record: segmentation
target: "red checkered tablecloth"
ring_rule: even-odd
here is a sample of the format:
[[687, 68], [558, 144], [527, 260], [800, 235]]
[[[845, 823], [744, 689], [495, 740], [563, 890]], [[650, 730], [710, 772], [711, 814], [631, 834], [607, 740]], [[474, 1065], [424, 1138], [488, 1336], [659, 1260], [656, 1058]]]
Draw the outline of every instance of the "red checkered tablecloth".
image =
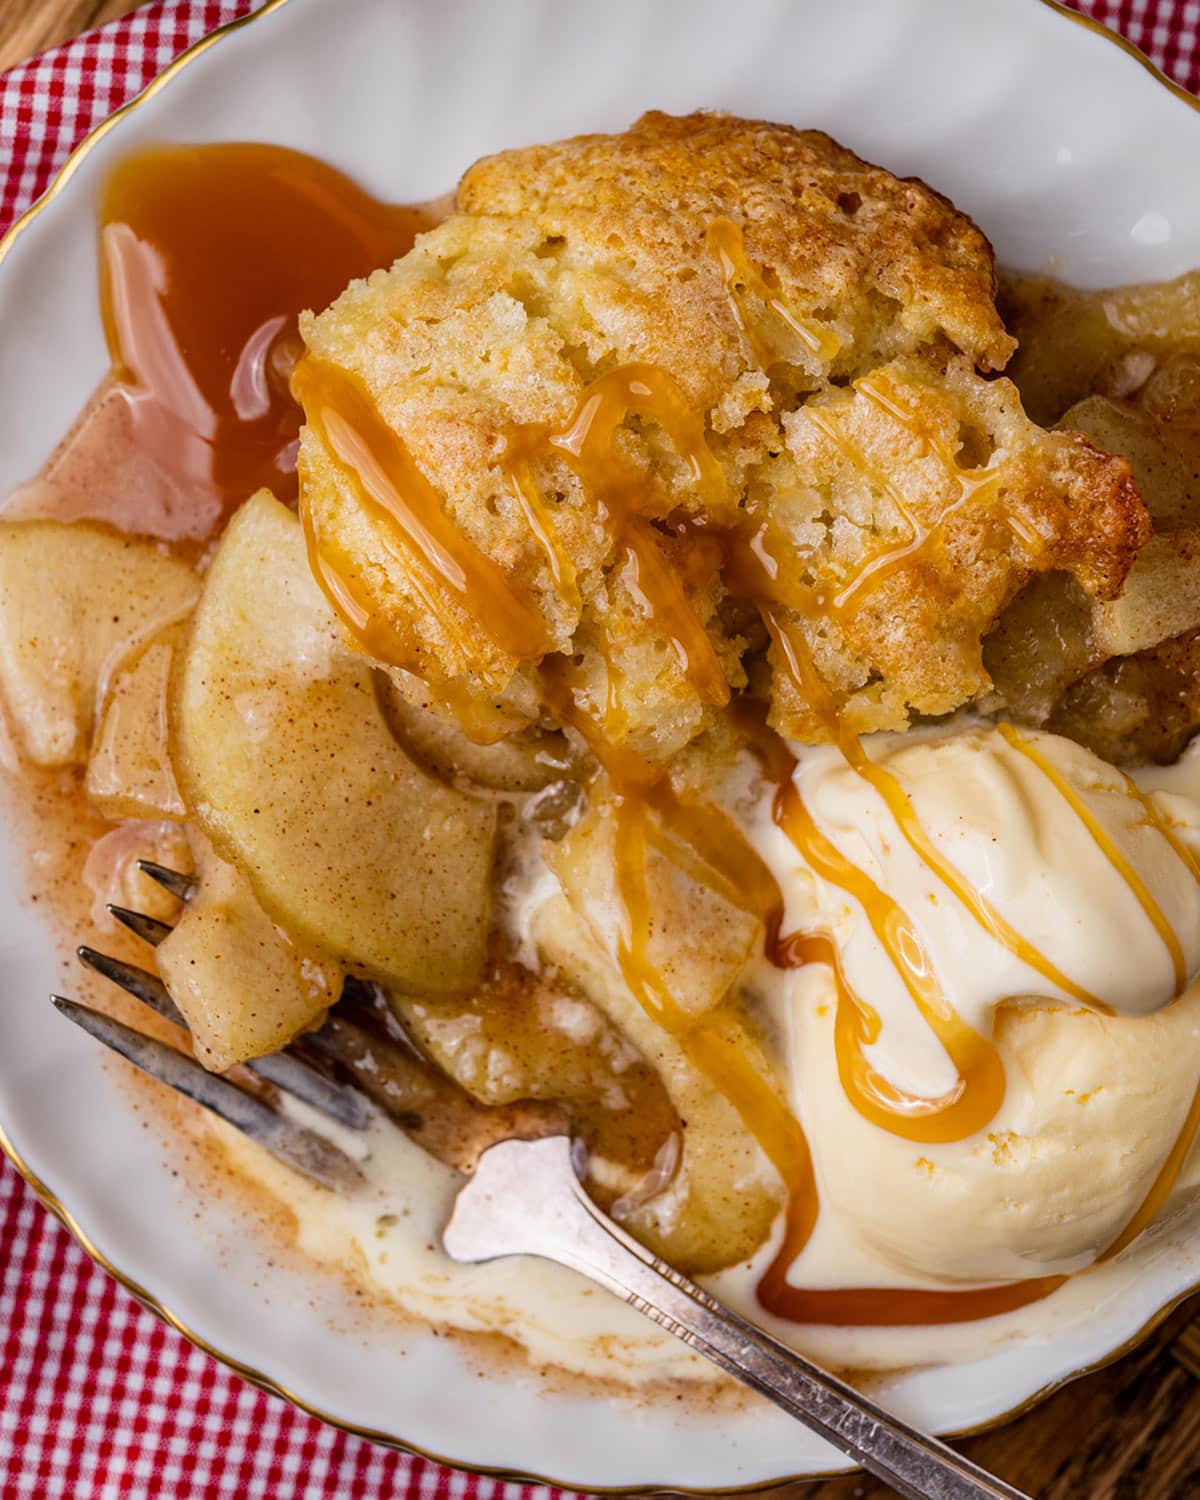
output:
[[[36, 1199], [12, 1167], [0, 1159], [0, 1498], [39, 1500], [375, 1500], [411, 1495], [437, 1500], [543, 1500], [556, 1492], [467, 1476], [347, 1436], [258, 1391], [195, 1349], [136, 1303], [90, 1260]], [[0, 232], [40, 194], [71, 149], [88, 130], [143, 87], [190, 43], [215, 27], [255, 8], [256, 0], [161, 0], [0, 75]], [[1200, 0], [1077, 0], [1073, 7], [1119, 30], [1184, 87], [1200, 92]]]

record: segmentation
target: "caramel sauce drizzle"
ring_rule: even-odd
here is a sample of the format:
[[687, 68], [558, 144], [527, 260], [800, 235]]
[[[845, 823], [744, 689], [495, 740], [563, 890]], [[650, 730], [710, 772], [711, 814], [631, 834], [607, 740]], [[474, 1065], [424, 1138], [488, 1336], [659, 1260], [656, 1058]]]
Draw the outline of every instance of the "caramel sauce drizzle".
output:
[[966, 471], [960, 466], [956, 454], [922, 421], [919, 414], [904, 403], [887, 378], [878, 373], [857, 380], [853, 388], [905, 430], [917, 437], [925, 452], [937, 458], [944, 473], [953, 479], [959, 492], [929, 524], [922, 523], [913, 512], [906, 496], [896, 483], [868, 461], [865, 454], [846, 436], [834, 415], [834, 409], [808, 405], [806, 415], [831, 444], [893, 504], [909, 534], [906, 540], [883, 548], [826, 602], [826, 611], [835, 619], [844, 624], [885, 580], [936, 542], [945, 523], [966, 503], [996, 489], [1000, 480], [996, 470]]
[[[737, 1043], [722, 1033], [720, 1022], [707, 1015], [692, 1016], [680, 1006], [649, 956], [650, 908], [647, 896], [647, 828], [655, 812], [669, 814], [674, 796], [660, 782], [658, 797], [618, 795], [615, 808], [616, 870], [622, 906], [619, 958], [624, 977], [641, 1005], [656, 1022], [681, 1042], [691, 1061], [721, 1090], [740, 1114], [786, 1183], [813, 1182], [811, 1159], [803, 1130], [787, 1105], [749, 1060]], [[815, 1223], [815, 1193], [810, 1214]], [[704, 816], [692, 807], [693, 819]]]
[[573, 611], [580, 609], [581, 601], [575, 568], [564, 550], [557, 542], [554, 535], [554, 522], [540, 490], [534, 481], [528, 460], [514, 454], [508, 465], [510, 485], [523, 517], [547, 561], [558, 596]]
[[917, 1008], [960, 1073], [956, 1086], [939, 1099], [926, 1099], [900, 1090], [871, 1066], [862, 1049], [878, 1040], [881, 1028], [877, 1013], [848, 983], [834, 941], [824, 933], [779, 934], [768, 947], [768, 956], [778, 968], [791, 968], [814, 962], [829, 964], [836, 988], [835, 1048], [842, 1087], [858, 1112], [882, 1129], [914, 1141], [945, 1142], [961, 1139], [986, 1125], [1003, 1101], [1005, 1082], [1002, 1064], [992, 1043], [962, 1022], [938, 985], [932, 961], [916, 927], [901, 906], [819, 832], [794, 780], [796, 761], [783, 740], [767, 727], [761, 713], [742, 703], [736, 723], [775, 787], [773, 817], [814, 871], [857, 901]]
[[946, 522], [966, 503], [996, 489], [1001, 481], [998, 469], [965, 470], [947, 444], [902, 399], [889, 379], [877, 372], [854, 382], [854, 390], [867, 398], [938, 460], [945, 476], [954, 481], [958, 494], [927, 524], [915, 515], [906, 495], [888, 475], [877, 468], [844, 429], [836, 406], [805, 405], [805, 416], [858, 473], [889, 500], [907, 533], [903, 540], [882, 547], [847, 577], [822, 579], [813, 585], [790, 580], [775, 551], [778, 543], [767, 520], [750, 510], [736, 527], [719, 529], [692, 522], [681, 524], [678, 531], [692, 542], [706, 536], [715, 541], [722, 554], [722, 577], [731, 591], [755, 602], [763, 612], [772, 611], [779, 629], [771, 628], [777, 637], [785, 622], [785, 608], [807, 620], [830, 619], [846, 629], [874, 592], [891, 576], [938, 544]]
[[806, 412], [808, 421], [861, 473], [890, 500], [908, 531], [908, 540], [883, 548], [844, 585], [827, 599], [826, 608], [832, 617], [843, 622], [856, 612], [852, 605], [858, 605], [888, 577], [925, 548], [935, 528], [924, 526], [912, 512], [906, 497], [896, 484], [867, 461], [866, 457], [844, 434], [830, 412], [811, 405]]
[[[898, 973], [920, 1015], [946, 1051], [959, 1075], [956, 1085], [941, 1098], [928, 1099], [902, 1091], [877, 1072], [867, 1060], [864, 1049], [879, 1039], [880, 1025], [876, 1012], [852, 991], [838, 965], [832, 966], [838, 995], [834, 1041], [843, 1090], [859, 1114], [886, 1131], [912, 1141], [945, 1143], [962, 1139], [983, 1128], [996, 1114], [1005, 1096], [1005, 1073], [995, 1045], [961, 1020], [939, 985], [929, 954], [907, 912], [820, 833], [791, 779], [778, 789], [775, 818], [812, 869], [858, 901], [871, 928]], [[800, 934], [782, 942], [777, 962], [826, 962], [834, 944], [822, 934]]]
[[786, 1185], [785, 1221], [788, 1242], [802, 1247], [816, 1222], [818, 1199], [810, 1149], [802, 1127], [784, 1100], [748, 1058], [718, 1013], [691, 1015], [680, 1005], [650, 955], [651, 907], [647, 874], [647, 849], [653, 847], [666, 852], [689, 877], [761, 918], [769, 948], [776, 942], [782, 918], [782, 893], [769, 869], [732, 820], [716, 806], [679, 797], [663, 769], [608, 741], [601, 727], [577, 703], [568, 666], [558, 657], [542, 664], [543, 690], [559, 719], [577, 729], [592, 747], [613, 790], [615, 865], [621, 923], [617, 957], [626, 984], [648, 1015], [679, 1042], [690, 1063], [730, 1102]]
[[1162, 835], [1178, 858], [1195, 878], [1200, 882], [1200, 863], [1192, 850], [1179, 838], [1170, 820], [1154, 801], [1153, 796], [1142, 791], [1129, 775], [1119, 771], [1128, 793], [1139, 801], [1145, 810], [1148, 823]]
[[[318, 543], [311, 515], [307, 507], [301, 507], [300, 516], [310, 570], [332, 607], [367, 651], [382, 660], [404, 659], [405, 644], [399, 634], [389, 622], [375, 613], [345, 560], [334, 563], [328, 545], [323, 550]], [[419, 576], [412, 579], [413, 587], [420, 590], [421, 581]], [[457, 628], [457, 621], [450, 622]]]
[[1111, 1014], [1111, 1007], [1083, 987], [1071, 980], [1044, 954], [1009, 923], [994, 906], [937, 848], [924, 830], [907, 794], [894, 774], [871, 760], [858, 739], [848, 739], [843, 749], [852, 768], [880, 794], [906, 841], [926, 865], [952, 892], [982, 928], [1002, 946], [1053, 984], [1087, 1007]]
[[[708, 247], [718, 260], [724, 278], [731, 314], [763, 370], [773, 363], [795, 357], [800, 351], [824, 364], [831, 363], [841, 349], [841, 341], [833, 330], [816, 319], [796, 315], [747, 257], [742, 228], [727, 218], [718, 218], [709, 224], [706, 236]], [[754, 302], [760, 305], [762, 313], [755, 311]]]
[[[846, 730], [833, 696], [816, 669], [805, 641], [797, 629], [790, 628], [780, 612], [773, 612], [767, 622], [793, 684], [818, 715], [852, 769], [881, 795], [903, 837], [922, 861], [946, 885], [982, 928], [1009, 952], [1080, 1003], [1106, 1013], [1111, 1007], [1069, 978], [1004, 918], [988, 899], [941, 853], [926, 834], [907, 794], [894, 774], [871, 760], [858, 737]], [[903, 973], [901, 957], [885, 942], [885, 949]]]
[[[549, 510], [532, 476], [535, 463], [557, 455], [575, 472], [608, 532], [616, 552], [624, 557], [623, 578], [645, 616], [671, 645], [683, 671], [707, 702], [720, 707], [729, 701], [729, 686], [706, 629], [688, 599], [677, 569], [667, 561], [653, 527], [639, 512], [645, 496], [645, 478], [617, 449], [616, 434], [631, 416], [647, 417], [667, 434], [703, 500], [717, 504], [726, 497], [725, 475], [706, 442], [704, 429], [671, 376], [659, 366], [630, 362], [599, 375], [587, 386], [566, 426], [557, 429], [542, 423], [514, 427], [507, 436], [504, 464], [512, 491], [522, 498], [525, 515], [534, 517], [534, 533], [549, 559], [553, 578], [567, 577], [570, 564], [554, 541]], [[608, 651], [610, 717], [619, 714], [619, 674]], [[578, 601], [577, 590], [563, 597]]]
[[[353, 488], [359, 503], [385, 539], [398, 547], [408, 574], [424, 603], [453, 634], [462, 635], [461, 617], [482, 629], [501, 649], [522, 660], [539, 658], [554, 644], [536, 607], [515, 592], [502, 568], [474, 545], [447, 514], [442, 500], [395, 432], [382, 418], [370, 397], [352, 374], [325, 362], [305, 358], [296, 366], [291, 383], [307, 417]], [[486, 600], [486, 614], [478, 611]], [[352, 629], [361, 629], [348, 617]]]
[[[689, 601], [678, 571], [668, 563], [653, 527], [638, 511], [644, 492], [643, 475], [616, 450], [615, 433], [633, 415], [649, 417], [664, 429], [703, 496], [711, 500], [725, 497], [725, 475], [706, 444], [703, 429], [668, 373], [652, 365], [628, 364], [600, 375], [588, 386], [565, 427], [529, 423], [509, 430], [502, 463], [510, 490], [550, 570], [559, 598], [578, 609], [579, 595], [574, 567], [555, 535], [554, 516], [534, 478], [534, 464], [553, 454], [576, 472], [623, 562], [622, 577], [646, 617], [671, 645], [684, 672], [708, 703], [723, 706], [730, 689], [706, 628]], [[295, 368], [292, 385], [310, 421], [354, 487], [359, 502], [397, 549], [422, 600], [452, 634], [462, 640], [465, 618], [520, 661], [538, 661], [555, 647], [537, 606], [517, 595], [502, 569], [472, 543], [447, 515], [442, 499], [354, 377], [331, 365], [308, 358]], [[319, 539], [314, 550], [316, 574], [338, 614], [365, 645], [362, 608], [347, 603], [348, 589]], [[621, 675], [607, 650], [610, 733], [619, 731]], [[408, 661], [392, 649], [383, 659]]]
[[[962, 503], [983, 491], [992, 491], [999, 485], [1000, 475], [996, 469], [988, 468], [975, 471], [965, 469], [959, 464], [957, 454], [922, 421], [919, 414], [907, 406], [887, 381], [876, 371], [870, 376], [856, 383], [856, 388], [899, 423], [920, 436], [929, 451], [939, 459], [946, 473], [954, 478], [960, 488], [960, 497], [952, 503], [933, 524], [931, 531], [936, 532], [944, 522]], [[1045, 540], [1012, 511], [1003, 511], [1001, 519], [1031, 557], [1035, 557], [1045, 549]]]
[[1176, 994], [1181, 993], [1187, 984], [1187, 965], [1180, 940], [1147, 885], [1076, 790], [1041, 751], [1008, 723], [1002, 722], [996, 728], [1009, 745], [1032, 762], [1051, 783], [1087, 829], [1096, 845], [1136, 898], [1162, 940], [1171, 958], [1174, 972]]
[[1161, 1212], [1185, 1164], [1200, 1131], [1200, 1085], [1198, 1085], [1183, 1125], [1146, 1196], [1119, 1236], [1098, 1257], [1097, 1264], [1113, 1259], [1139, 1236]]
[[782, 1247], [761, 1278], [756, 1292], [760, 1304], [775, 1316], [794, 1323], [849, 1327], [876, 1326], [885, 1327], [939, 1325], [976, 1321], [1014, 1311], [1048, 1297], [1069, 1279], [1066, 1275], [1047, 1276], [968, 1290], [871, 1287], [833, 1288], [807, 1288], [794, 1285], [786, 1279], [795, 1257], [786, 1228]]

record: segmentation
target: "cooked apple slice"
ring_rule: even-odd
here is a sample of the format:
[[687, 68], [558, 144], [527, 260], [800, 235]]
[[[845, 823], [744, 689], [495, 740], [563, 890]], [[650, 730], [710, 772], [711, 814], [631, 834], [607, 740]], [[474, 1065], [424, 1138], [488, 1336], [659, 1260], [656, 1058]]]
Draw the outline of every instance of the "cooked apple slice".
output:
[[1080, 679], [1064, 694], [1045, 724], [1050, 731], [1076, 740], [1117, 766], [1175, 762], [1200, 725], [1200, 631], [1128, 657], [1113, 659]]
[[156, 544], [87, 525], [44, 520], [0, 524], [0, 687], [21, 752], [40, 765], [82, 764], [87, 758], [98, 702], [106, 681], [131, 650], [189, 611], [199, 593], [199, 580], [187, 565], [163, 553]]
[[261, 908], [247, 879], [236, 868], [219, 859], [203, 839], [195, 839], [199, 888], [156, 953], [159, 975], [188, 1024], [197, 1058], [214, 1072], [279, 1049], [299, 1033], [315, 1024], [340, 995], [344, 975], [337, 964], [287, 935]]
[[1117, 599], [1094, 604], [1094, 635], [1103, 657], [1125, 657], [1200, 628], [1200, 529], [1190, 529], [1153, 535], [1139, 553]]
[[[566, 971], [658, 1073], [681, 1123], [683, 1150], [676, 1172], [663, 1191], [621, 1217], [625, 1227], [670, 1264], [689, 1274], [710, 1273], [747, 1258], [767, 1237], [781, 1205], [781, 1189], [749, 1127], [715, 1080], [702, 1071], [689, 1055], [687, 1041], [662, 1028], [638, 1003], [590, 923], [562, 895], [552, 897], [533, 915], [532, 934], [544, 959]], [[766, 1100], [777, 1087], [759, 1045], [731, 1011], [726, 1015], [703, 1022], [757, 1074]]]
[[1100, 291], [1078, 291], [1061, 283], [1017, 275], [1006, 277], [1000, 300], [1006, 324], [1019, 341], [1018, 351], [1005, 372], [1019, 388], [1027, 414], [1041, 425], [1051, 426], [1072, 404], [1095, 392], [1120, 397], [1138, 389], [1161, 362], [1200, 352], [1200, 273], [1191, 270], [1175, 280]]
[[1192, 352], [1181, 350], [1162, 359], [1145, 384], [1131, 399], [1138, 408], [1149, 415], [1171, 423], [1176, 427], [1189, 426], [1196, 429], [1200, 422], [1200, 350]]
[[92, 802], [107, 816], [160, 820], [182, 819], [186, 810], [176, 782], [168, 751], [167, 690], [173, 655], [183, 636], [182, 625], [175, 625], [158, 636], [114, 675], [103, 707], [87, 769], [85, 788]]
[[432, 708], [434, 695], [410, 674], [396, 668], [376, 673], [376, 687], [386, 722], [409, 757], [432, 775], [455, 786], [478, 791], [494, 791], [509, 797], [541, 791], [551, 784], [579, 774], [578, 757], [562, 732], [530, 727], [489, 744], [479, 744], [469, 738], [458, 724]]
[[237, 512], [217, 550], [176, 671], [172, 691], [173, 760], [185, 801], [221, 854], [246, 872], [263, 907], [299, 939], [406, 990], [444, 991], [466, 987], [481, 971], [489, 919], [496, 807], [427, 777], [400, 748], [381, 717], [367, 661], [342, 647], [335, 617], [309, 572], [300, 523], [270, 492], [260, 491]]
[[1100, 396], [1092, 396], [1075, 404], [1067, 411], [1058, 425], [1061, 430], [1081, 431], [1103, 450], [1126, 457], [1132, 466], [1137, 486], [1151, 515], [1156, 532], [1200, 526], [1200, 430], [1181, 423], [1171, 422], [1130, 404]]
[[1064, 416], [1059, 426], [1084, 432], [1099, 447], [1128, 458], [1154, 523], [1154, 534], [1139, 553], [1119, 595], [1114, 600], [1093, 602], [1093, 631], [1099, 656], [1128, 656], [1200, 627], [1200, 431], [1166, 422], [1126, 404], [1095, 395], [1074, 405]]
[[502, 1107], [533, 1100], [557, 1103], [573, 1134], [588, 1147], [588, 1189], [605, 1207], [642, 1189], [665, 1154], [668, 1158], [681, 1125], [658, 1074], [603, 1012], [561, 973], [537, 974], [512, 961], [489, 964], [487, 977], [477, 989], [458, 995], [410, 997], [393, 991], [388, 998], [404, 1029], [427, 1057], [484, 1106]]
[[[719, 1005], [761, 940], [763, 929], [759, 919], [729, 899], [714, 883], [700, 878], [700, 860], [693, 858], [691, 871], [648, 839], [646, 851], [646, 901], [649, 929], [645, 958], [663, 978], [678, 1006], [689, 1015], [699, 1015]], [[617, 917], [622, 907], [618, 883], [620, 865], [613, 806], [598, 799], [560, 842], [544, 844], [546, 858], [573, 907], [585, 917], [613, 954], [621, 939]]]
[[1111, 657], [1129, 657], [1200, 628], [1200, 429], [1163, 419], [1131, 404], [1093, 395], [1070, 407], [1058, 425], [1064, 430], [1081, 431], [1101, 449], [1127, 457], [1154, 523], [1154, 533], [1139, 552], [1117, 598], [1105, 601], [1091, 599], [1064, 573], [1035, 577], [1008, 607], [985, 645], [984, 661], [1008, 710], [1042, 724], [1071, 685]]
[[83, 886], [92, 894], [91, 919], [99, 935], [115, 934], [121, 926], [106, 909], [111, 904], [163, 921], [174, 920], [179, 901], [138, 867], [141, 860], [156, 862], [185, 876], [194, 873], [194, 856], [184, 826], [176, 822], [125, 818], [91, 844], [81, 871]]
[[984, 643], [983, 662], [1004, 708], [1025, 722], [1043, 724], [1064, 692], [1104, 657], [1095, 639], [1095, 603], [1068, 574], [1052, 573], [1035, 576], [1013, 599]]
[[618, 955], [622, 937], [612, 810], [601, 800], [560, 843], [542, 846], [564, 892], [535, 915], [532, 932], [543, 958], [570, 974], [657, 1071], [682, 1124], [683, 1154], [675, 1179], [665, 1193], [649, 1200], [625, 1221], [628, 1227], [672, 1264], [691, 1272], [712, 1271], [749, 1255], [768, 1233], [779, 1206], [779, 1188], [745, 1119], [701, 1062], [735, 1065], [741, 1077], [724, 1081], [752, 1096], [769, 1112], [778, 1095], [770, 1064], [730, 997], [732, 987], [761, 939], [762, 923], [647, 841], [646, 875], [651, 930], [645, 957], [668, 988], [679, 1013], [670, 1027], [644, 1008], [623, 978]]

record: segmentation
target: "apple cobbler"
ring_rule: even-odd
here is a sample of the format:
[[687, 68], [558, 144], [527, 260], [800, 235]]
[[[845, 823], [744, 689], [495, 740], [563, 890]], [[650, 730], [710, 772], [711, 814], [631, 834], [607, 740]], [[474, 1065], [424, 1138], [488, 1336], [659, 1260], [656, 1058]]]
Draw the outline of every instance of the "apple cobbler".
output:
[[[17, 753], [148, 848], [168, 825], [198, 885], [157, 952], [157, 967], [207, 1068], [231, 1069], [321, 1028], [381, 1116], [468, 1166], [473, 1142], [532, 1127], [568, 1129], [587, 1146], [587, 1189], [631, 1232], [685, 1272], [752, 1278], [758, 1314], [775, 1325], [939, 1325], [1011, 1313], [1125, 1249], [1185, 1182], [1200, 1110], [1194, 976], [1200, 965], [1200, 780], [1184, 750], [1200, 718], [1200, 279], [1094, 294], [1012, 277], [998, 290], [991, 246], [944, 196], [864, 162], [823, 134], [714, 114], [650, 114], [622, 133], [503, 152], [469, 168], [445, 217], [373, 205], [329, 168], [267, 146], [158, 150], [119, 168], [101, 230], [113, 371], [91, 413], [0, 527], [0, 687]], [[279, 248], [255, 215], [259, 181], [289, 223], [324, 216], [311, 264], [273, 280]], [[155, 498], [131, 519], [79, 457], [101, 438]], [[222, 310], [208, 350], [195, 303], [233, 266], [250, 256], [245, 298]], [[202, 227], [225, 182], [242, 184], [247, 233], [211, 246]], [[1177, 782], [1148, 781], [1142, 767], [1179, 760]]]

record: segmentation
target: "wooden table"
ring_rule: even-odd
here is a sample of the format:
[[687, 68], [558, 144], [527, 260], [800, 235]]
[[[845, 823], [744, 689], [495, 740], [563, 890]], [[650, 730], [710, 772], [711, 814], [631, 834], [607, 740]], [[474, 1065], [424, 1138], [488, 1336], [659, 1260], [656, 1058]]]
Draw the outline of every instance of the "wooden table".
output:
[[[1145, 1345], [1112, 1366], [1068, 1385], [1021, 1420], [961, 1444], [964, 1453], [1040, 1500], [1196, 1500], [1200, 1495], [1200, 1296], [1186, 1302]], [[889, 1487], [857, 1476], [790, 1490], [797, 1500], [883, 1500], [896, 1494]]]
[[47, 49], [75, 35], [111, 20], [135, 8], [141, 0], [0, 0], [0, 71], [33, 54]]
[[[1200, 1298], [1185, 1303], [1141, 1349], [1106, 1369], [1071, 1384], [1019, 1421], [962, 1444], [972, 1457], [1042, 1500], [1189, 1500], [1200, 1495]], [[140, 0], [0, 0], [0, 69], [134, 8]], [[792, 1490], [804, 1500], [886, 1500], [894, 1491], [858, 1476]]]

